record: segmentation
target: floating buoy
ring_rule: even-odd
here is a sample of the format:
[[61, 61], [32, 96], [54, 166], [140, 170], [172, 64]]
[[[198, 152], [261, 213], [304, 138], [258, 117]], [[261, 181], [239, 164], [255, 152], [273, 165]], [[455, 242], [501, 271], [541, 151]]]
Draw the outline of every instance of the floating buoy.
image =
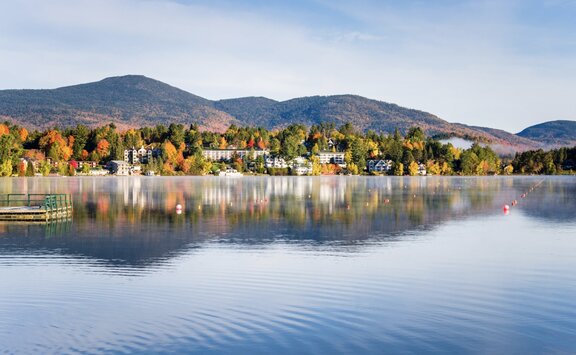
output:
[[182, 209], [182, 205], [181, 204], [177, 204], [176, 207], [177, 210], [181, 210]]
[[510, 208], [509, 205], [505, 204], [503, 207], [503, 209], [506, 213], [507, 210], [508, 212]]
[[177, 209], [176, 212], [177, 215], [181, 215], [182, 214], [182, 210], [181, 209]]

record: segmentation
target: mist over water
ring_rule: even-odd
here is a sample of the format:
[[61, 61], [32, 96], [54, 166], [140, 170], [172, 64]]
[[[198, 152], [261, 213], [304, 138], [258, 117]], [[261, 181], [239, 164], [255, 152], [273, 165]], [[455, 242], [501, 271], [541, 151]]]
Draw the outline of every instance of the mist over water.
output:
[[[211, 353], [449, 353], [576, 353], [576, 275], [576, 179], [572, 177], [497, 177], [475, 178], [416, 177], [245, 177], [241, 178], [187, 177], [121, 178], [54, 178], [2, 179], [0, 185], [2, 193], [71, 193], [74, 197], [74, 215], [71, 222], [30, 225], [0, 223], [0, 353], [163, 353], [186, 352]], [[506, 216], [501, 208], [515, 199], [519, 201]]]

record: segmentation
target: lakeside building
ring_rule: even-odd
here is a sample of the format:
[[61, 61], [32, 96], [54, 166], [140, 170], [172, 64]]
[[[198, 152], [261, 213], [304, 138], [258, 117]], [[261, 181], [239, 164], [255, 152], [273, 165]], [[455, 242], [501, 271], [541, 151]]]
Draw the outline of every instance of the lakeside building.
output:
[[422, 163], [419, 163], [418, 166], [418, 175], [425, 176], [427, 175], [426, 165]]
[[257, 150], [235, 149], [204, 149], [201, 154], [207, 159], [213, 161], [229, 161], [236, 157], [243, 159], [247, 157], [254, 159], [260, 156], [265, 156], [269, 154], [269, 150]]
[[371, 172], [376, 172], [387, 173], [391, 171], [392, 169], [393, 164], [392, 160], [388, 160], [381, 159], [377, 160], [370, 160], [368, 163], [368, 171]]
[[267, 156], [265, 160], [265, 167], [268, 168], [272, 168], [283, 169], [288, 168], [288, 164], [287, 163], [283, 158], [275, 156], [276, 157]]
[[137, 150], [133, 147], [129, 149], [124, 150], [124, 161], [130, 164], [137, 164], [142, 163], [146, 164], [150, 162], [154, 157], [158, 157], [160, 154], [160, 149], [156, 148], [149, 148], [147, 149], [142, 146], [141, 148]]
[[131, 168], [130, 164], [122, 160], [113, 160], [108, 163], [106, 167], [110, 172], [112, 174], [121, 176], [125, 176], [130, 175]]
[[297, 157], [292, 160], [292, 170], [293, 174], [298, 175], [308, 175], [312, 174], [312, 163], [306, 159], [302, 157]]
[[324, 151], [318, 153], [319, 160], [320, 164], [336, 164], [342, 167], [346, 167], [345, 158], [345, 153], [343, 152], [332, 152]]

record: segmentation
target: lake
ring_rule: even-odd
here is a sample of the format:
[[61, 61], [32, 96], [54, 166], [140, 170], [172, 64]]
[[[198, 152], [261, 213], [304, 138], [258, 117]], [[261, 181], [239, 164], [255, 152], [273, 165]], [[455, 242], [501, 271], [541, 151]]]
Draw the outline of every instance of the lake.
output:
[[[239, 178], [193, 177], [1, 178], [0, 193], [73, 193], [74, 202], [73, 220], [46, 224], [0, 223], [0, 353], [107, 353], [244, 353], [248, 354], [361, 353], [456, 353], [483, 354], [576, 353], [576, 177], [243, 177]], [[515, 200], [519, 203], [504, 214], [502, 206]]]

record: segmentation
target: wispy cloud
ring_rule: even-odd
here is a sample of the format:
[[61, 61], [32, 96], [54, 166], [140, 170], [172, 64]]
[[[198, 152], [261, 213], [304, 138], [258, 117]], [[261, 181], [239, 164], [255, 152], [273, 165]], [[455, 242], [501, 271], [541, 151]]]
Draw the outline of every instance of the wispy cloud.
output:
[[[576, 119], [576, 108], [571, 97], [576, 80], [575, 26], [563, 21], [575, 2], [550, 0], [545, 5], [521, 1], [443, 1], [439, 2], [362, 0], [352, 3], [340, 0], [278, 1], [261, 2], [139, 0], [23, 0], [0, 4], [0, 85], [5, 88], [52, 87], [101, 79], [106, 76], [133, 73], [144, 74], [209, 98], [261, 95], [279, 99], [318, 94], [353, 93], [430, 111], [448, 120], [518, 130], [529, 124], [556, 118]], [[534, 13], [542, 6], [548, 6], [540, 26]]]

